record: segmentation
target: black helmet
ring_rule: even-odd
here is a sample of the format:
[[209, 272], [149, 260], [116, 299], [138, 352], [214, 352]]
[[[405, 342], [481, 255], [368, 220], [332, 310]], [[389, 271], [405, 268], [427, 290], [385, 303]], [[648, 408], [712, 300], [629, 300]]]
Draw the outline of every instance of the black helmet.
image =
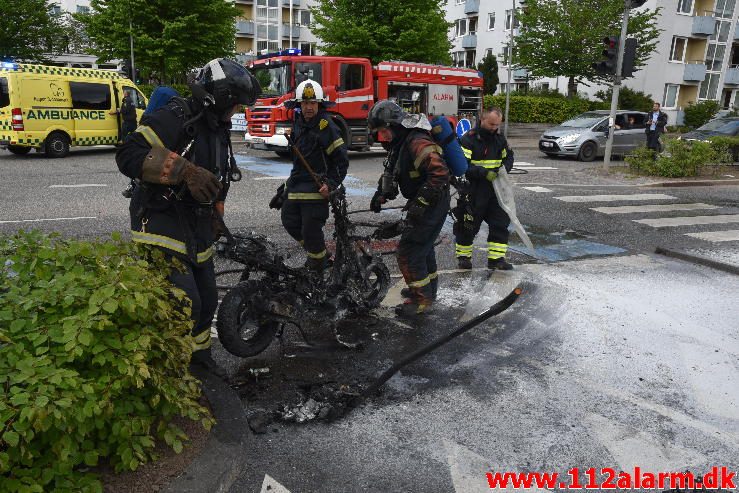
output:
[[403, 121], [408, 115], [396, 103], [389, 100], [382, 100], [374, 105], [369, 112], [368, 117], [368, 125], [371, 130], [375, 130], [381, 127], [384, 127], [392, 125], [401, 125]]
[[235, 104], [253, 105], [261, 91], [258, 80], [244, 67], [231, 59], [218, 58], [211, 61], [199, 70], [191, 87], [195, 98], [211, 104], [217, 114], [227, 113]]

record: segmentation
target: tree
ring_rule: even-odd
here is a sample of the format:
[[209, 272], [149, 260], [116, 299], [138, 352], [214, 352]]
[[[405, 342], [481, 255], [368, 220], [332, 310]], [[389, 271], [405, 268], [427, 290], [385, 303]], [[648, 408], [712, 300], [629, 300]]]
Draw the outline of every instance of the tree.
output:
[[0, 18], [0, 59], [36, 63], [49, 62], [49, 55], [55, 54], [56, 48], [54, 44], [58, 30], [58, 18], [50, 14], [50, 3], [46, 0], [2, 0], [0, 10], [3, 14]]
[[498, 68], [497, 60], [494, 54], [488, 52], [478, 65], [478, 69], [483, 75], [484, 84], [483, 87], [483, 93], [492, 95], [496, 92], [499, 81]]
[[451, 60], [450, 56], [451, 44], [448, 38], [448, 32], [451, 24], [445, 21], [443, 6], [447, 0], [405, 0], [401, 2], [396, 0], [319, 0], [318, 5], [310, 9], [314, 19], [313, 33], [323, 41], [320, 47], [327, 55], [359, 57], [369, 58], [374, 64], [383, 60], [403, 60], [424, 63], [449, 64]]
[[[628, 110], [635, 110], [647, 112], [651, 111], [654, 100], [651, 95], [645, 93], [640, 91], [633, 90], [627, 87], [621, 87], [618, 100], [618, 108]], [[612, 88], [605, 90], [596, 91], [595, 96], [602, 101], [610, 104], [613, 92]]]
[[[533, 77], [568, 77], [568, 97], [576, 97], [577, 85], [586, 81], [605, 83], [609, 78], [598, 75], [590, 64], [601, 60], [602, 40], [605, 36], [620, 35], [624, 4], [623, 0], [527, 0], [525, 9], [517, 13], [522, 26], [521, 32], [515, 39], [517, 50], [516, 64], [527, 68]], [[651, 10], [631, 11], [628, 27], [628, 36], [637, 38], [638, 44], [635, 71], [645, 65], [656, 45], [660, 30], [655, 26], [661, 9]]]
[[129, 19], [133, 28], [134, 53], [135, 65], [148, 75], [155, 71], [163, 79], [169, 74], [180, 74], [203, 65], [213, 58], [233, 55], [235, 38], [235, 19], [239, 12], [233, 3], [222, 0], [91, 0], [89, 14], [75, 14], [75, 18], [82, 22], [93, 45], [90, 52], [105, 60], [130, 58]]

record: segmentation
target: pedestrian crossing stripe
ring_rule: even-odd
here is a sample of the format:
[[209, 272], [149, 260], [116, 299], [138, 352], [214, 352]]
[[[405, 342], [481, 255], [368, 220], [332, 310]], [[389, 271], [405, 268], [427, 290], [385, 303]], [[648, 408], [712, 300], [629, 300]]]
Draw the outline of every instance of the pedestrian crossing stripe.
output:
[[680, 211], [697, 210], [718, 209], [719, 206], [712, 205], [701, 203], [687, 203], [685, 204], [654, 204], [644, 205], [622, 206], [609, 206], [590, 208], [594, 211], [606, 214], [621, 214], [642, 213], [659, 212]]
[[727, 230], [725, 231], [719, 231], [696, 233], [687, 233], [686, 236], [688, 236], [712, 242], [739, 241], [739, 230]]
[[676, 199], [676, 197], [664, 194], [631, 194], [627, 195], [594, 195], [572, 196], [566, 196], [554, 197], [558, 200], [565, 202], [575, 203], [594, 202], [605, 202], [628, 201], [655, 200], [669, 200]]
[[739, 214], [731, 214], [727, 215], [699, 216], [676, 217], [668, 218], [643, 219], [633, 220], [635, 222], [656, 228], [663, 227], [670, 227], [687, 226], [709, 224], [739, 223]]

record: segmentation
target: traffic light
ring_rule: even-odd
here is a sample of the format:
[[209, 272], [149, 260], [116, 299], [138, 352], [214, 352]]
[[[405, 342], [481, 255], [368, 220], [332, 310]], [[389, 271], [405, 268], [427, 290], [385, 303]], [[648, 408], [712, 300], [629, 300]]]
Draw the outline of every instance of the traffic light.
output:
[[135, 69], [135, 78], [133, 79], [136, 84], [142, 83], [141, 82], [141, 73], [139, 68]]
[[632, 77], [634, 72], [636, 56], [637, 44], [637, 38], [627, 38], [625, 42], [623, 59], [621, 75], [625, 78]]
[[123, 76], [127, 78], [131, 78], [133, 74], [132, 73], [132, 65], [130, 60], [128, 59], [124, 59], [121, 68], [121, 72]]
[[615, 75], [617, 70], [617, 63], [619, 44], [619, 36], [608, 36], [603, 38], [602, 42], [604, 46], [602, 52], [603, 60], [592, 64], [592, 68], [600, 75]]

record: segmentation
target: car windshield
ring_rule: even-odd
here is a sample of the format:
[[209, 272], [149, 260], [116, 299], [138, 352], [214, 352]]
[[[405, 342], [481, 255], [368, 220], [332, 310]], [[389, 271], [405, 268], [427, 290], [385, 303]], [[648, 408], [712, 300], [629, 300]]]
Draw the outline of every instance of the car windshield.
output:
[[584, 113], [572, 119], [565, 121], [559, 125], [563, 127], [582, 128], [589, 128], [601, 121], [604, 117], [604, 115], [596, 113]]
[[709, 122], [696, 130], [701, 131], [711, 131], [724, 134], [731, 135], [736, 134], [739, 127], [739, 120], [728, 120], [718, 119]]
[[262, 91], [260, 96], [281, 96], [290, 91], [290, 63], [284, 63], [286, 64], [256, 65], [253, 69], [254, 74], [260, 84]]

